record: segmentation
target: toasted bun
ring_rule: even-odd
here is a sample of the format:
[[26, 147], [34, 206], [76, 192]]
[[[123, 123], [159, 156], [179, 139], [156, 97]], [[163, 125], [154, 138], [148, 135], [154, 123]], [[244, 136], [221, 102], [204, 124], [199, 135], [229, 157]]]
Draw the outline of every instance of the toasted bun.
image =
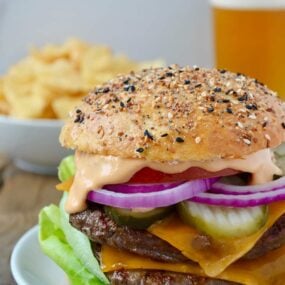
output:
[[70, 114], [70, 119], [62, 129], [60, 140], [63, 146], [88, 153], [117, 156], [125, 158], [141, 158], [158, 161], [187, 160], [206, 160], [220, 158], [239, 158], [262, 149], [277, 146], [285, 139], [285, 105], [277, 98], [275, 93], [256, 80], [242, 75], [223, 70], [185, 67], [184, 68], [174, 65], [167, 68], [146, 69], [140, 72], [118, 77], [97, 88], [84, 98], [82, 104]]

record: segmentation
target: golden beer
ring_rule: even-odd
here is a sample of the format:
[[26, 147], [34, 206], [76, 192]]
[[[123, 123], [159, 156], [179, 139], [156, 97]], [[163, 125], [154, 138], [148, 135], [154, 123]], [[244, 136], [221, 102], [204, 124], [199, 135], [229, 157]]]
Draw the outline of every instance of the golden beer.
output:
[[253, 77], [266, 84], [272, 89], [278, 92], [280, 97], [285, 98], [285, 0], [280, 1], [268, 0], [212, 0], [213, 10], [216, 62], [217, 68], [223, 68], [238, 72], [244, 73]]

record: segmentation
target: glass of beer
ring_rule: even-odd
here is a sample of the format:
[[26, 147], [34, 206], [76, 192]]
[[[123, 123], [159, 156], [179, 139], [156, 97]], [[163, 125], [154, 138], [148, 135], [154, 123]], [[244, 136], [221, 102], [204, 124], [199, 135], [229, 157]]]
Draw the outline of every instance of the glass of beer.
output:
[[213, 13], [214, 29], [215, 51], [215, 61], [216, 67], [246, 74], [251, 76], [266, 84], [270, 88], [278, 92], [279, 96], [285, 100], [285, 0], [211, 0]]

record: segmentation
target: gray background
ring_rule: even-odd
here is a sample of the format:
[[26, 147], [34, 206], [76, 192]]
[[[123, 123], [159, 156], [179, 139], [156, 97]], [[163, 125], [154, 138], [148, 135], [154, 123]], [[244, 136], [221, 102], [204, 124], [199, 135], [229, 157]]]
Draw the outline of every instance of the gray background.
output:
[[115, 51], [125, 53], [135, 59], [145, 59], [164, 58], [169, 63], [174, 63], [207, 66], [211, 66], [213, 54], [212, 47], [210, 10], [208, 0], [71, 0], [0, 0], [0, 73], [4, 72], [10, 64], [15, 62], [27, 53], [28, 47], [33, 44], [38, 46], [50, 42], [61, 42], [73, 35], [95, 43], [104, 43], [113, 47]]

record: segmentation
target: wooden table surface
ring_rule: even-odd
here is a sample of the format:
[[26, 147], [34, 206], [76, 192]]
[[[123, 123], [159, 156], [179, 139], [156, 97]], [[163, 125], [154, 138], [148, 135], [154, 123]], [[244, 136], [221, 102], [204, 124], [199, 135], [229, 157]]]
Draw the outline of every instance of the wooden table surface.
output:
[[42, 207], [51, 203], [56, 203], [60, 200], [61, 193], [55, 190], [54, 186], [56, 185], [58, 181], [56, 177], [33, 174], [19, 170], [11, 163], [1, 156], [0, 157], [0, 285], [12, 285], [16, 284], [12, 277], [9, 263], [11, 253], [17, 241], [24, 233], [26, 231], [37, 224], [38, 215], [39, 211]]

